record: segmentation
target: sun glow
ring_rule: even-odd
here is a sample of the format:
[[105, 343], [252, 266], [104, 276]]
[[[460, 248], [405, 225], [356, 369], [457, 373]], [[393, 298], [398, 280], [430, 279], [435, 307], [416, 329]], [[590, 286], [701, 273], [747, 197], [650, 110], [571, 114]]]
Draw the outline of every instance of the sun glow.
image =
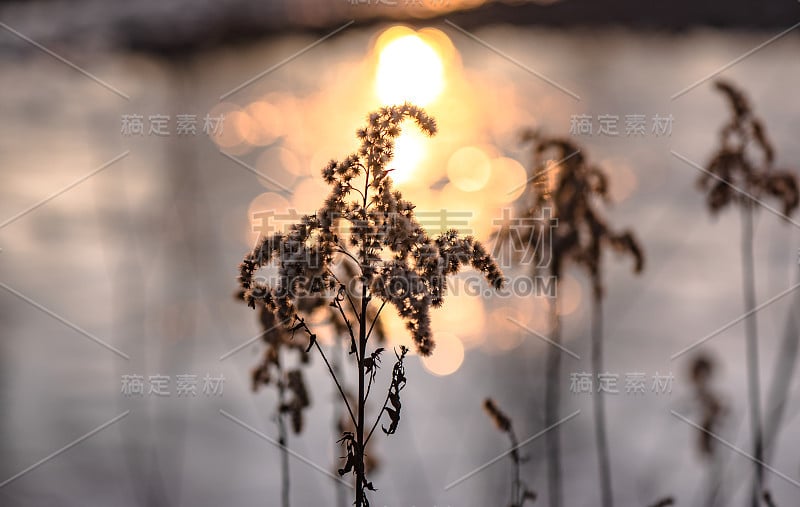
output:
[[390, 169], [392, 169], [391, 176], [396, 183], [402, 183], [410, 179], [413, 174], [414, 170], [423, 159], [426, 153], [426, 144], [431, 140], [425, 135], [417, 130], [417, 126], [405, 121], [403, 132], [395, 141], [395, 152], [393, 160], [389, 164]]
[[[376, 44], [378, 55], [375, 83], [375, 91], [380, 102], [387, 105], [400, 104], [407, 101], [419, 106], [427, 106], [441, 95], [444, 85], [444, 65], [442, 56], [436, 48], [440, 46], [435, 37], [436, 33], [432, 30], [416, 32], [408, 28], [398, 26], [386, 30], [379, 38]], [[398, 183], [408, 181], [427, 154], [427, 144], [429, 140], [412, 125], [405, 125], [403, 132], [396, 142], [394, 159], [389, 165], [393, 169], [392, 178]]]
[[375, 85], [379, 100], [386, 105], [398, 104], [408, 101], [420, 106], [426, 106], [440, 95], [444, 87], [444, 67], [441, 57], [435, 48], [414, 32], [390, 40], [380, 51], [378, 61]]

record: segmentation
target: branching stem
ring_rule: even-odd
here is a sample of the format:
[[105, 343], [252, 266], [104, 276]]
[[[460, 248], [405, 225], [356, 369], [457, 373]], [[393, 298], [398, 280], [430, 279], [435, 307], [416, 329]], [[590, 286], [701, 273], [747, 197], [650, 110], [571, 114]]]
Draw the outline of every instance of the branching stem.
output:
[[328, 369], [331, 376], [335, 383], [352, 419], [355, 425], [356, 419], [348, 401], [345, 392], [323, 350], [316, 339], [316, 336], [312, 333], [310, 329], [302, 318], [298, 318], [298, 322], [309, 336], [314, 345], [319, 352]]

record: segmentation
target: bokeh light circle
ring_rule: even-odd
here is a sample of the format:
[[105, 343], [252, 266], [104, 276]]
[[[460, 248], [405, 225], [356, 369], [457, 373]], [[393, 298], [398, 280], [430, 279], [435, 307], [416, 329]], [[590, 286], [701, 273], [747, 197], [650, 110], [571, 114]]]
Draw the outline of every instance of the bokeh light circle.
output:
[[433, 334], [436, 346], [432, 355], [421, 358], [424, 368], [430, 373], [437, 376], [447, 376], [457, 371], [463, 362], [465, 354], [464, 347], [461, 341], [455, 334], [447, 332], [438, 332]]
[[466, 192], [474, 192], [482, 189], [487, 183], [491, 175], [491, 167], [489, 158], [484, 151], [479, 148], [472, 146], [468, 146], [459, 149], [450, 156], [447, 165], [447, 175], [451, 182], [459, 189]]

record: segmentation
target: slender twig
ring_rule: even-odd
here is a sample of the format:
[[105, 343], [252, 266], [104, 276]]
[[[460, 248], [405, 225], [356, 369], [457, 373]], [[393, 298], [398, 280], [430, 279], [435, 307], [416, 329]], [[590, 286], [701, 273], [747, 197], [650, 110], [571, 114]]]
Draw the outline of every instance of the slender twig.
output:
[[277, 362], [278, 375], [279, 375], [277, 384], [278, 392], [278, 408], [276, 416], [279, 434], [279, 442], [281, 449], [281, 489], [282, 507], [290, 507], [290, 475], [288, 445], [288, 433], [284, 419], [283, 408], [286, 402], [285, 397], [286, 386], [284, 376], [284, 371], [279, 359]]
[[[611, 472], [604, 405], [605, 399], [602, 393], [598, 392], [594, 398], [595, 427], [598, 463], [600, 473], [601, 499], [603, 507], [613, 507], [613, 502]], [[601, 294], [596, 290], [593, 298], [592, 319], [592, 370], [598, 373], [603, 371], [603, 326], [602, 301]]]
[[[347, 285], [341, 282], [340, 280], [332, 270], [328, 268], [327, 270], [328, 272], [340, 286], [344, 286], [345, 288], [344, 293], [347, 298], [351, 308], [355, 315], [357, 319], [361, 319], [359, 313], [352, 298], [349, 293], [346, 289]], [[357, 264], [357, 261], [351, 256], [349, 256], [355, 260]], [[341, 246], [338, 247], [341, 248]]]
[[352, 298], [347, 290], [345, 290], [345, 295], [347, 298], [353, 312], [357, 319], [360, 320], [361, 318], [360, 314], [357, 309], [355, 304]]
[[520, 465], [521, 458], [519, 455], [519, 444], [512, 426], [511, 428], [510, 426], [508, 434], [511, 445], [511, 448], [515, 450], [512, 454], [513, 468], [513, 479], [511, 487], [511, 495], [515, 506], [523, 506], [522, 491], [522, 487]]
[[[342, 307], [341, 303], [338, 298], [334, 298], [333, 302], [336, 308], [339, 310], [340, 314], [344, 321], [348, 330], [351, 339], [351, 343], [356, 344], [356, 339], [353, 332], [353, 328]], [[357, 361], [361, 360], [359, 353], [356, 348], [355, 352]]]
[[355, 303], [346, 287], [344, 292], [347, 299], [354, 314], [358, 320], [361, 320], [361, 316], [357, 308]]
[[[559, 428], [555, 427], [545, 435], [545, 443], [548, 465], [548, 495], [551, 507], [562, 507], [562, 487], [560, 441]], [[546, 362], [545, 411], [545, 424], [549, 426], [557, 422], [559, 409], [559, 396], [558, 381], [560, 374], [561, 351], [554, 347], [549, 347]], [[560, 317], [557, 311], [557, 304], [556, 300], [550, 300], [550, 311], [552, 323], [551, 339], [554, 343], [561, 343]]]
[[323, 350], [317, 341], [314, 341], [315, 345], [320, 354], [324, 361], [335, 383], [353, 421], [355, 424], [355, 419], [354, 414], [347, 399], [346, 395], [328, 360], [325, 355]]
[[339, 278], [330, 268], [326, 268], [327, 273], [340, 285], [343, 285]]
[[314, 335], [303, 319], [298, 317], [297, 320], [304, 330], [309, 336], [314, 345], [319, 352], [328, 369], [331, 376], [335, 383], [352, 419], [355, 425], [355, 417], [342, 386], [332, 367], [319, 343]]
[[374, 318], [367, 334], [367, 341], [371, 335], [373, 329], [379, 317], [381, 312], [386, 305], [388, 301], [384, 300], [379, 308], [379, 309]]
[[[753, 507], [758, 507], [763, 489], [763, 436], [761, 418], [760, 387], [760, 381], [758, 355], [758, 340], [756, 315], [752, 312], [745, 321], [748, 383], [749, 395], [751, 430], [753, 441], [753, 454], [755, 458], [755, 475], [751, 500]], [[749, 313], [756, 307], [755, 283], [753, 245], [753, 209], [751, 203], [743, 203], [742, 214], [742, 236], [741, 240], [743, 288], [745, 311]]]
[[354, 190], [360, 195], [364, 198], [364, 194], [358, 189], [355, 187], [349, 184], [348, 189]]
[[487, 398], [484, 402], [484, 409], [499, 431], [500, 431], [508, 437], [510, 444], [510, 450], [506, 453], [510, 458], [512, 462], [512, 476], [510, 484], [510, 500], [509, 507], [522, 507], [529, 501], [535, 501], [536, 496], [534, 492], [528, 489], [521, 477], [521, 465], [526, 459], [520, 453], [520, 444], [518, 440], [514, 429], [512, 420], [504, 413], [500, 409], [495, 402], [491, 398]]
[[384, 412], [388, 404], [389, 400], [389, 394], [388, 392], [383, 405], [377, 416], [375, 421], [365, 441], [365, 445], [367, 444], [376, 428], [379, 423]]
[[366, 393], [364, 399], [365, 403], [369, 398], [369, 397], [371, 390], [371, 386], [373, 385], [376, 365], [375, 364], [375, 359], [373, 359], [372, 372], [370, 373], [369, 380], [367, 386]]
[[361, 265], [358, 259], [353, 256], [350, 252], [345, 249], [340, 245], [336, 245], [338, 247], [336, 251], [345, 255], [351, 259], [355, 262], [356, 262], [359, 267], [359, 269], [361, 269]]
[[[346, 361], [347, 357], [347, 353], [343, 341], [343, 337], [337, 333], [335, 336], [335, 350], [336, 354], [333, 356], [332, 367], [336, 373], [343, 376], [343, 369], [340, 368], [340, 362]], [[348, 503], [347, 500], [347, 491], [339, 480], [335, 480], [334, 485], [336, 496], [336, 503], [337, 507], [346, 507]], [[338, 434], [342, 431], [341, 424], [342, 414], [340, 405], [334, 402], [333, 423], [334, 434]], [[334, 444], [335, 448], [335, 452], [334, 456], [338, 455], [339, 443]], [[333, 394], [334, 401], [338, 396], [337, 392]]]
[[[368, 399], [371, 391], [371, 386], [373, 385], [377, 367], [377, 361], [380, 359], [376, 356], [373, 360], [372, 368], [365, 398], [365, 403]], [[366, 340], [368, 341], [370, 337], [375, 324], [377, 321], [383, 308], [384, 308], [387, 302], [384, 300], [381, 305], [372, 322], [366, 336]]]

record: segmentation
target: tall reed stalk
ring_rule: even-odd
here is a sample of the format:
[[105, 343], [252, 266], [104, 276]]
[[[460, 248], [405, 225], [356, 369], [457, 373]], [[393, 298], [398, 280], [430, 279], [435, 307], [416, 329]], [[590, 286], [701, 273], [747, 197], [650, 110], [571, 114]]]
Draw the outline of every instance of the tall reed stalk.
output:
[[[545, 444], [547, 464], [547, 478], [549, 503], [551, 507], [559, 507], [563, 504], [562, 491], [562, 471], [560, 441], [560, 430], [557, 424], [560, 412], [560, 390], [562, 386], [558, 381], [561, 377], [561, 350], [554, 346], [547, 349], [545, 375], [545, 407], [544, 411], [545, 427], [550, 429], [545, 435]], [[561, 345], [561, 318], [558, 312], [558, 302], [555, 298], [549, 300], [550, 339], [554, 345]]]
[[754, 235], [753, 210], [751, 202], [743, 202], [741, 209], [741, 247], [742, 281], [744, 309], [747, 316], [745, 320], [746, 350], [750, 423], [752, 433], [753, 453], [756, 463], [754, 481], [752, 492], [752, 507], [759, 507], [764, 489], [764, 470], [763, 466], [764, 458], [764, 451], [762, 421], [762, 411], [760, 391], [759, 357], [756, 306], [755, 272], [753, 235]]
[[[601, 496], [601, 506], [606, 507], [613, 506], [612, 482], [605, 413], [605, 398], [599, 391], [593, 399], [593, 403], [595, 426], [595, 437], [597, 448], [598, 466], [600, 474]], [[591, 356], [592, 372], [604, 372], [603, 349], [603, 324], [602, 295], [594, 291], [592, 301], [591, 327], [592, 331], [591, 350]]]
[[742, 287], [745, 315], [745, 330], [749, 415], [753, 463], [753, 481], [750, 498], [751, 507], [759, 507], [764, 493], [764, 439], [761, 400], [758, 345], [758, 329], [756, 315], [756, 282], [754, 256], [754, 218], [756, 205], [763, 205], [762, 199], [773, 196], [782, 204], [784, 217], [788, 217], [800, 204], [800, 194], [796, 177], [792, 172], [774, 169], [774, 149], [768, 137], [762, 120], [756, 117], [748, 100], [742, 91], [729, 82], [720, 80], [715, 82], [716, 89], [724, 95], [730, 108], [731, 117], [720, 130], [719, 146], [698, 182], [699, 186], [707, 195], [707, 206], [713, 214], [730, 205], [737, 204], [741, 211], [741, 241]]
[[[512, 241], [534, 247], [532, 276], [550, 276], [559, 290], [565, 267], [571, 263], [587, 271], [592, 282], [593, 294], [591, 343], [593, 369], [597, 374], [603, 371], [603, 339], [602, 300], [604, 293], [602, 274], [602, 253], [609, 247], [618, 253], [630, 255], [635, 261], [634, 270], [637, 274], [643, 269], [644, 259], [641, 248], [631, 231], [614, 232], [600, 213], [597, 201], [610, 203], [608, 178], [601, 168], [590, 164], [580, 148], [569, 139], [546, 136], [537, 131], [526, 131], [522, 139], [533, 144], [535, 156], [525, 190], [517, 202], [518, 217], [534, 224], [514, 235], [509, 231], [498, 236], [500, 241]], [[563, 484], [559, 429], [557, 425], [560, 413], [562, 323], [559, 311], [559, 299], [557, 294], [549, 299], [550, 340], [555, 345], [547, 349], [545, 371], [545, 426], [550, 430], [544, 435], [547, 463], [548, 496], [551, 507], [560, 507], [563, 503]], [[611, 471], [602, 392], [594, 397], [595, 430], [600, 478], [602, 507], [611, 507], [613, 503]], [[548, 157], [552, 162], [544, 165]]]
[[512, 421], [497, 405], [491, 398], [487, 398], [484, 402], [483, 407], [487, 414], [493, 422], [498, 430], [507, 435], [510, 445], [509, 456], [512, 463], [512, 478], [510, 486], [510, 498], [509, 507], [521, 507], [528, 502], [534, 502], [537, 496], [527, 485], [521, 478], [521, 465], [525, 460], [522, 455], [519, 448], [520, 444], [513, 427]]

